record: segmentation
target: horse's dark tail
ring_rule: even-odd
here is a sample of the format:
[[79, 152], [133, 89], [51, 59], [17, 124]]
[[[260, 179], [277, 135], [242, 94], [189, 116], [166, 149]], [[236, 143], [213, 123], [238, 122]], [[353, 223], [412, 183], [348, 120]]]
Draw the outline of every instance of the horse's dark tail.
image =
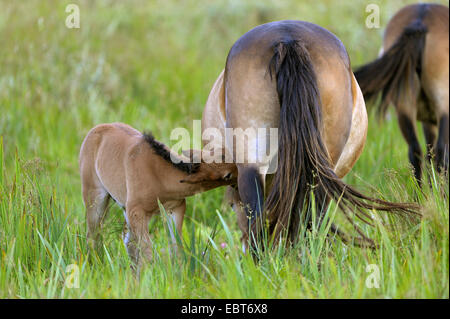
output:
[[[277, 89], [281, 108], [280, 112], [278, 162], [278, 167], [272, 183], [271, 190], [267, 197], [265, 206], [268, 218], [270, 232], [277, 238], [286, 231], [291, 241], [295, 241], [298, 237], [300, 224], [307, 225], [311, 222], [312, 201], [310, 194], [313, 193], [317, 214], [323, 213], [331, 199], [337, 202], [342, 211], [368, 245], [372, 247], [374, 243], [359, 230], [354, 223], [352, 216], [353, 213], [366, 223], [371, 223], [371, 218], [366, 210], [377, 210], [394, 212], [408, 215], [416, 213], [416, 208], [415, 204], [392, 203], [366, 196], [341, 181], [334, 173], [321, 135], [322, 119], [320, 99], [316, 78], [311, 60], [308, 51], [300, 41], [291, 41], [278, 43], [274, 49], [275, 53], [269, 64], [269, 70], [271, 77], [275, 72]], [[333, 231], [342, 237], [342, 232]]]
[[402, 33], [395, 43], [379, 58], [357, 69], [355, 73], [356, 78], [366, 101], [372, 100], [377, 97], [380, 92], [382, 92], [381, 100], [378, 105], [378, 114], [384, 117], [390, 103], [397, 103], [401, 88], [410, 88], [410, 94], [418, 93], [415, 81], [415, 73], [420, 79], [422, 64], [422, 59], [427, 29], [423, 22], [418, 18], [404, 29]]

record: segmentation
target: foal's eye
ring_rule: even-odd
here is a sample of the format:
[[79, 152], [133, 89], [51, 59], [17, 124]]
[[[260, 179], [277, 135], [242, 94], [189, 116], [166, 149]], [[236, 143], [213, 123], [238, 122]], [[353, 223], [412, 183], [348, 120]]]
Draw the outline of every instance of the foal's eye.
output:
[[227, 174], [223, 177], [224, 180], [228, 180], [231, 179], [232, 175], [231, 172]]

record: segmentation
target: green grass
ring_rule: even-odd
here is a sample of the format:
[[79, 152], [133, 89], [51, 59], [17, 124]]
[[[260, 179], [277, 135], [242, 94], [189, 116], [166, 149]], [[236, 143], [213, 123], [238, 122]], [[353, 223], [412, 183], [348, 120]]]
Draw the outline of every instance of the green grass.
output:
[[[192, 128], [192, 120], [200, 118], [209, 90], [224, 65], [229, 48], [239, 36], [258, 24], [279, 19], [302, 19], [322, 25], [337, 35], [348, 49], [353, 65], [359, 65], [376, 57], [385, 25], [394, 12], [410, 1], [369, 1], [380, 5], [381, 29], [368, 29], [364, 27], [366, 1], [256, 1], [126, 1], [0, 1], [0, 7], [0, 168], [0, 298], [449, 298], [449, 207], [448, 186], [432, 170], [430, 181], [416, 200], [423, 205], [421, 222], [410, 223], [394, 217], [386, 226], [360, 227], [381, 245], [377, 251], [346, 246], [338, 240], [325, 240], [325, 229], [311, 230], [293, 249], [265, 254], [257, 265], [250, 256], [241, 254], [235, 214], [222, 203], [223, 188], [189, 198], [182, 238], [185, 243], [185, 255], [178, 261], [168, 255], [167, 228], [162, 218], [154, 218], [149, 228], [154, 241], [155, 259], [150, 266], [143, 269], [140, 280], [135, 279], [120, 237], [123, 221], [122, 212], [113, 205], [105, 222], [103, 252], [96, 258], [88, 261], [85, 234], [84, 208], [82, 204], [77, 159], [81, 142], [89, 129], [98, 123], [117, 121], [128, 123], [141, 130], [151, 129], [157, 138], [168, 144], [171, 130], [176, 127]], [[379, 124], [371, 115], [368, 138], [364, 152], [346, 181], [369, 194], [394, 201], [415, 201], [415, 187], [407, 159], [407, 149], [394, 116], [389, 120]], [[65, 5], [78, 2], [81, 12], [81, 29], [65, 28]], [[65, 288], [66, 266], [74, 263], [80, 267], [80, 289]], [[365, 271], [368, 264], [378, 265], [381, 277], [380, 288], [368, 288], [365, 283], [370, 273]], [[340, 219], [340, 213], [330, 207], [330, 218]]]

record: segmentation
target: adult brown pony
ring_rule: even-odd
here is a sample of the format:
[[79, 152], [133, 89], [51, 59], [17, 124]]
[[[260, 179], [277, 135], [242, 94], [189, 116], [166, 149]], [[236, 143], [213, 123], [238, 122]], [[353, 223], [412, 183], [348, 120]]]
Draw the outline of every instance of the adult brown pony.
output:
[[[225, 133], [225, 128], [278, 128], [278, 167], [274, 175], [266, 174], [271, 158], [264, 161], [236, 163], [238, 170], [237, 190], [229, 188], [228, 192], [233, 204], [242, 201], [243, 209], [235, 205], [244, 246], [248, 241], [249, 219], [253, 236], [260, 234], [258, 225], [268, 216], [269, 232], [277, 239], [286, 232], [291, 242], [297, 239], [300, 225], [311, 223], [311, 203], [310, 192], [314, 193], [317, 212], [325, 212], [331, 198], [337, 201], [348, 220], [353, 223], [352, 212], [367, 223], [371, 220], [365, 209], [372, 209], [404, 213], [413, 212], [413, 206], [406, 204], [395, 204], [366, 196], [341, 181], [355, 163], [361, 153], [366, 140], [367, 116], [364, 100], [352, 72], [348, 55], [342, 42], [328, 31], [311, 23], [299, 21], [278, 21], [259, 26], [251, 30], [238, 39], [229, 52], [225, 68], [216, 81], [211, 91], [203, 113], [202, 126], [203, 132], [211, 128], [219, 129], [225, 137], [225, 143], [214, 145], [218, 148], [224, 147], [235, 159], [240, 155]], [[373, 244], [358, 228], [361, 238], [360, 243]], [[258, 137], [256, 145], [264, 145], [268, 139]], [[210, 146], [209, 136], [203, 136], [203, 143]], [[254, 151], [247, 146], [256, 144], [248, 140], [246, 151]], [[343, 236], [333, 225], [333, 230]]]
[[417, 136], [416, 121], [422, 121], [427, 147], [427, 158], [431, 161], [433, 154], [438, 171], [448, 171], [449, 133], [449, 8], [442, 5], [434, 4], [416, 4], [407, 6], [400, 10], [389, 22], [384, 35], [383, 46], [380, 57], [374, 61], [358, 69], [355, 75], [366, 99], [373, 99], [382, 91], [381, 101], [378, 105], [380, 114], [384, 116], [390, 103], [394, 104], [402, 133], [409, 146], [409, 160], [413, 167], [416, 180], [421, 183], [421, 172], [422, 152]]

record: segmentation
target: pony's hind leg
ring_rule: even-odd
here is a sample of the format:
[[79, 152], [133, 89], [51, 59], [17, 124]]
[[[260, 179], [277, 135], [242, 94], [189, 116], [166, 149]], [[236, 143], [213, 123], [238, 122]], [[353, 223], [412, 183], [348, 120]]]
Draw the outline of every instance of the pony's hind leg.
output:
[[[435, 158], [436, 158], [436, 143], [438, 132], [438, 126], [434, 124], [424, 122], [423, 124], [422, 122], [423, 131], [426, 143], [426, 164], [432, 166]], [[429, 181], [429, 185], [431, 188], [431, 178]], [[427, 168], [426, 173], [427, 173], [431, 172]]]
[[86, 210], [87, 235], [88, 245], [89, 249], [93, 249], [97, 250], [101, 245], [101, 223], [105, 215], [110, 197], [110, 195], [101, 187], [91, 189], [83, 192], [83, 196], [85, 204]]
[[251, 218], [255, 218], [254, 214], [260, 214], [263, 208], [263, 195], [264, 193], [262, 188], [263, 186], [263, 180], [258, 172], [257, 168], [245, 165], [238, 165], [239, 169], [239, 173], [238, 186], [240, 196], [243, 202], [247, 203], [248, 217]]
[[421, 167], [423, 154], [417, 137], [416, 123], [415, 118], [411, 119], [407, 114], [400, 113], [398, 117], [399, 125], [402, 133], [404, 137], [408, 144], [408, 154], [409, 160], [412, 166], [414, 171], [414, 175], [420, 187], [421, 185], [422, 171]]
[[435, 147], [438, 132], [438, 128], [436, 125], [428, 123], [423, 123], [423, 131], [426, 143], [426, 149], [427, 153], [426, 157], [428, 162], [431, 163], [433, 158], [436, 154], [434, 153], [436, 152]]
[[448, 113], [440, 117], [439, 123], [439, 134], [437, 143], [436, 148], [436, 158], [437, 168], [438, 172], [444, 171], [445, 174], [448, 173], [449, 159], [449, 117]]
[[439, 122], [439, 135], [436, 147], [437, 149], [436, 160], [438, 172], [444, 171], [445, 175], [448, 173], [449, 157], [449, 143], [448, 138], [449, 140], [448, 114], [444, 114], [446, 115], [442, 116]]
[[434, 130], [433, 134], [437, 136], [437, 140], [434, 146], [436, 167], [438, 172], [448, 172], [449, 158], [449, 110], [448, 87], [448, 74], [447, 77], [447, 84], [443, 86], [438, 83], [434, 83], [434, 86], [428, 85], [431, 86], [431, 93], [428, 94], [431, 105], [431, 108], [435, 115], [437, 125], [434, 125]]

